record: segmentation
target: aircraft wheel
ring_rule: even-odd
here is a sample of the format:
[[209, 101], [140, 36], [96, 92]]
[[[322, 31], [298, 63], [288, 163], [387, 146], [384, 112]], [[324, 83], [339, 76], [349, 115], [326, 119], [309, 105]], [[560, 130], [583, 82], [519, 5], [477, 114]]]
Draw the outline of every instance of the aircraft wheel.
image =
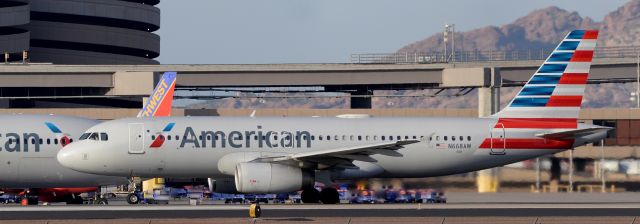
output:
[[324, 204], [335, 204], [339, 203], [339, 193], [336, 189], [331, 187], [329, 187], [322, 189], [322, 191], [320, 193], [320, 201]]
[[97, 200], [96, 198], [95, 204], [100, 205], [108, 205], [108, 203], [107, 199], [103, 198], [98, 198]]
[[128, 204], [138, 204], [140, 200], [139, 199], [138, 195], [134, 193], [131, 193], [127, 195], [127, 199], [126, 199]]
[[318, 203], [320, 199], [320, 194], [317, 189], [313, 188], [306, 188], [308, 189], [304, 189], [301, 195], [301, 201], [304, 203]]

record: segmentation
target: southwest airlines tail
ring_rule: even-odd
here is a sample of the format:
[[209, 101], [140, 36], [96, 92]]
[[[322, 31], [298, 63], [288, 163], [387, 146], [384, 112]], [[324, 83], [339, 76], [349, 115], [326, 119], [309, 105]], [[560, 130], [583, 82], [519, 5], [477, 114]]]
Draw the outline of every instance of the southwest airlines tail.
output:
[[574, 30], [567, 35], [511, 102], [503, 110], [492, 116], [502, 119], [516, 118], [515, 120], [530, 120], [534, 122], [544, 122], [548, 121], [576, 123], [587, 81], [598, 34], [598, 30]]
[[159, 81], [153, 92], [150, 97], [141, 110], [136, 117], [157, 117], [170, 116], [176, 80], [177, 72], [165, 72]]

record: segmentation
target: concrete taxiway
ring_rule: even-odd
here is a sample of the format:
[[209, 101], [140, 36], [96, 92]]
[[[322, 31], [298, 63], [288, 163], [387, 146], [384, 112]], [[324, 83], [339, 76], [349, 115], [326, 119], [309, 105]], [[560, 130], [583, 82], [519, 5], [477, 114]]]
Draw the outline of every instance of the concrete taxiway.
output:
[[[568, 216], [579, 217], [610, 217], [623, 216], [627, 217], [640, 216], [640, 203], [609, 203], [607, 204], [427, 204], [387, 204], [357, 205], [353, 204], [335, 205], [262, 205], [263, 213], [263, 218], [319, 217], [497, 217], [501, 216], [516, 217], [564, 217]], [[81, 206], [69, 206], [54, 205], [29, 207], [11, 206], [3, 206], [0, 210], [0, 220], [57, 220], [80, 219], [169, 219], [192, 218], [240, 218], [248, 216], [248, 205], [202, 205], [198, 206], [180, 205], [147, 205], [125, 206], [118, 205], [104, 206], [85, 205]]]
[[575, 193], [541, 194], [519, 193], [479, 194], [473, 193], [456, 193], [448, 195], [449, 204], [344, 204], [332, 205], [310, 204], [262, 204], [263, 213], [261, 219], [248, 219], [248, 205], [227, 205], [205, 200], [203, 205], [189, 206], [186, 200], [170, 201], [170, 205], [127, 205], [121, 200], [113, 200], [107, 206], [89, 205], [72, 205], [56, 204], [45, 206], [34, 206], [0, 205], [0, 223], [44, 223], [71, 223], [75, 222], [90, 223], [176, 223], [194, 222], [211, 223], [234, 223], [245, 222], [270, 223], [277, 222], [298, 223], [386, 223], [396, 222], [409, 223], [582, 223], [640, 223], [640, 194], [634, 193], [599, 194]]

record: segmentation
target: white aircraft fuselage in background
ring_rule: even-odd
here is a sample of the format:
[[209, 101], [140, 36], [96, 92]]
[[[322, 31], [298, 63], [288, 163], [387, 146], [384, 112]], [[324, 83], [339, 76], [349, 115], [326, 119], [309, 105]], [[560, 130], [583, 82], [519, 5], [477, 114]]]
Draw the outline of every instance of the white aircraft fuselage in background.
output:
[[[99, 123], [95, 120], [75, 117], [52, 115], [0, 115], [0, 137], [0, 188], [64, 188], [91, 187], [107, 185], [118, 185], [127, 183], [127, 179], [123, 177], [96, 175], [78, 172], [62, 166], [55, 158], [59, 150], [63, 148], [62, 139], [65, 135], [69, 138], [76, 140], [88, 128]], [[56, 133], [48, 127], [48, 122], [63, 132]]]

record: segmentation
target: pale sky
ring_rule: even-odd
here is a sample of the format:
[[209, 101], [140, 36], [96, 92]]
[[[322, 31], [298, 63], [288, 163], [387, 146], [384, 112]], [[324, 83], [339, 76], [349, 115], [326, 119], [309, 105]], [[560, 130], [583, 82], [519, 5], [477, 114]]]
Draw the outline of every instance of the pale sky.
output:
[[161, 36], [161, 54], [158, 60], [163, 64], [253, 64], [276, 63], [346, 63], [351, 53], [380, 53], [393, 52], [405, 45], [422, 39], [442, 30], [445, 23], [455, 23], [457, 31], [465, 31], [489, 25], [500, 25], [509, 23], [533, 10], [555, 5], [568, 11], [576, 11], [583, 16], [588, 16], [599, 22], [608, 13], [623, 5], [627, 0], [488, 0], [394, 0], [212, 0], [161, 0], [161, 29], [155, 32]]

